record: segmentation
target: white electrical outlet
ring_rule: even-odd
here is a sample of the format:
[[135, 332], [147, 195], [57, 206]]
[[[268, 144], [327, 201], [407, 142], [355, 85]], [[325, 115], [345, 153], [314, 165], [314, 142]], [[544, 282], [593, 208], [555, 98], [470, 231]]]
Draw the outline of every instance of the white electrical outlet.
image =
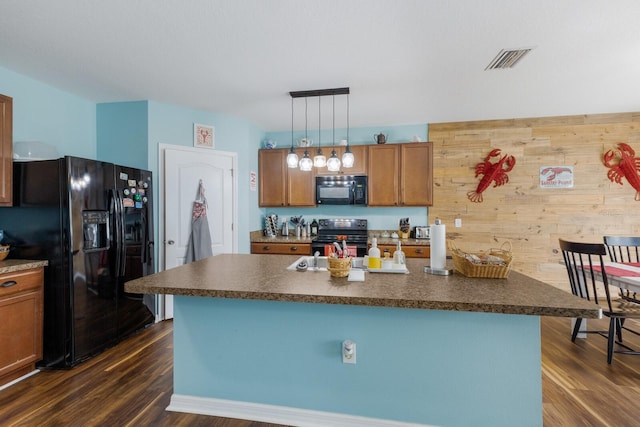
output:
[[342, 362], [348, 364], [356, 364], [356, 344], [350, 340], [346, 340], [342, 342]]
[[455, 227], [458, 228], [462, 226], [462, 222], [461, 218], [455, 218], [454, 223]]

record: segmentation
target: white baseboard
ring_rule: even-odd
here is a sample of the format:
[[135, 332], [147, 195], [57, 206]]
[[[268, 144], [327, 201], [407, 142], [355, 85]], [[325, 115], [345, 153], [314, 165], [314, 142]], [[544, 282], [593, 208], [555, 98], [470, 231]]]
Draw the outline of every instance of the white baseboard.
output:
[[304, 427], [410, 427], [424, 427], [428, 425], [342, 414], [302, 409], [280, 406], [193, 396], [173, 394], [167, 410], [172, 411], [256, 421]]

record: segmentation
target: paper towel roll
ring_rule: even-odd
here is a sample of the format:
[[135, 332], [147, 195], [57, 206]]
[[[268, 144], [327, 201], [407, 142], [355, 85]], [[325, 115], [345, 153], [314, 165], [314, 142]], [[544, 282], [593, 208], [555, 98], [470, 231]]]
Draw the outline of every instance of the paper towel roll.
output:
[[446, 265], [446, 230], [445, 225], [441, 223], [439, 219], [436, 219], [436, 223], [430, 226], [430, 251], [431, 269], [445, 269]]

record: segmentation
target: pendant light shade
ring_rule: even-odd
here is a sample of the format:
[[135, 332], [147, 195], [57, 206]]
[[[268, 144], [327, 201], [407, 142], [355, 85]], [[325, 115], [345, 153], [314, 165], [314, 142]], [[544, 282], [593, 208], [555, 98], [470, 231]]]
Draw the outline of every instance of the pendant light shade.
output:
[[287, 156], [287, 164], [289, 168], [297, 168], [298, 166], [298, 157], [294, 150], [294, 146], [293, 144], [294, 140], [293, 131], [293, 115], [294, 111], [293, 106], [293, 98], [291, 100], [292, 114], [292, 118], [291, 141], [291, 146], [290, 151]]
[[305, 150], [303, 158], [300, 160], [299, 165], [301, 171], [311, 171], [313, 167], [313, 162], [309, 156], [309, 154], [307, 150]]
[[349, 168], [353, 167], [355, 159], [353, 154], [350, 150], [350, 148], [347, 144], [346, 151], [343, 153], [342, 158], [342, 164], [344, 168]]
[[298, 163], [299, 161], [298, 156], [295, 152], [293, 146], [292, 146], [287, 156], [287, 164], [289, 168], [296, 168], [298, 167]]
[[337, 156], [335, 149], [333, 149], [331, 155], [331, 156], [327, 161], [327, 169], [330, 171], [335, 172], [340, 170], [341, 161], [340, 160]]
[[318, 148], [317, 153], [314, 157], [313, 161], [313, 165], [316, 167], [325, 167], [327, 164], [327, 159], [325, 155], [323, 155], [321, 148]]

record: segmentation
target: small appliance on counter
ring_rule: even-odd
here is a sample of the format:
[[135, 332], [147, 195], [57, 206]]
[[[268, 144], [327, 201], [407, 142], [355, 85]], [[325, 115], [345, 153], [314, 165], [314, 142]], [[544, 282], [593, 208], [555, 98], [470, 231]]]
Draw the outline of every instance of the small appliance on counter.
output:
[[399, 221], [399, 231], [398, 233], [401, 238], [405, 239], [409, 238], [410, 232], [410, 222], [409, 218], [401, 218]]
[[414, 229], [414, 238], [417, 239], [430, 239], [430, 226], [415, 226]]

